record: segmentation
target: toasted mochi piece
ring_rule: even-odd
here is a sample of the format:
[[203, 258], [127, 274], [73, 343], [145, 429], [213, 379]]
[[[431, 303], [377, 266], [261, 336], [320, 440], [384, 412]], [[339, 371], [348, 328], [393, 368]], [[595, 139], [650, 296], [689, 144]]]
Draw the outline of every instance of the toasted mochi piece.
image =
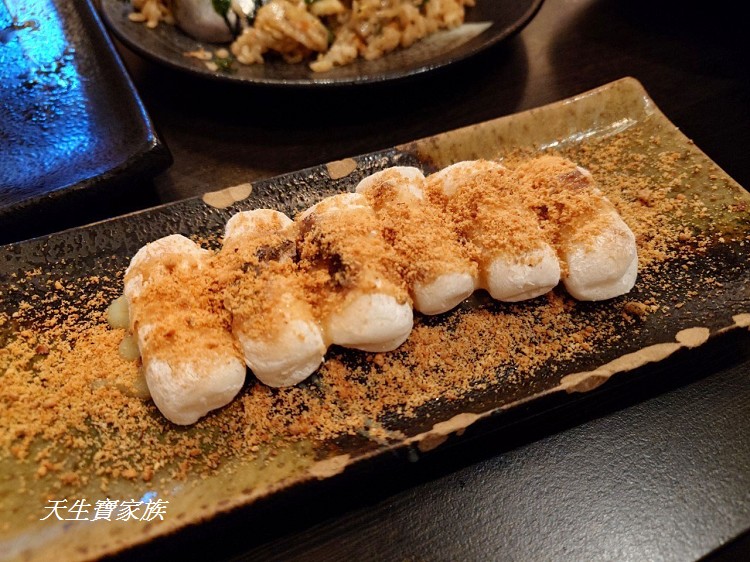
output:
[[518, 257], [505, 254], [489, 258], [484, 269], [485, 277], [484, 285], [491, 296], [497, 300], [508, 302], [517, 302], [538, 297], [552, 290], [560, 282], [560, 266], [556, 253], [552, 247], [545, 243], [531, 250], [522, 252]]
[[348, 193], [329, 197], [302, 213], [297, 219], [299, 230], [298, 245], [300, 262], [308, 293], [314, 301], [328, 343], [368, 351], [388, 351], [397, 348], [409, 337], [413, 323], [413, 314], [406, 287], [397, 270], [398, 260], [393, 250], [381, 236], [376, 215], [362, 194]]
[[473, 245], [480, 273], [479, 286], [487, 290], [494, 299], [507, 302], [514, 302], [534, 298], [548, 292], [558, 284], [560, 279], [560, 266], [556, 253], [539, 225], [536, 214], [527, 205], [511, 172], [497, 162], [481, 160], [456, 163], [428, 177], [426, 181], [428, 198], [442, 202], [447, 212], [455, 219], [457, 231]]
[[404, 275], [416, 310], [427, 315], [439, 314], [451, 310], [474, 292], [478, 278], [477, 266], [472, 262], [468, 252], [459, 242], [449, 223], [440, 209], [424, 200], [423, 185], [424, 177], [420, 169], [410, 167], [392, 167], [364, 178], [356, 188], [357, 193], [363, 194], [378, 216], [382, 231], [390, 234], [388, 241], [395, 250], [404, 268]]
[[619, 234], [615, 233], [603, 234], [596, 243], [600, 247], [596, 250], [588, 251], [577, 248], [566, 254], [570, 274], [564, 279], [564, 284], [570, 295], [579, 300], [586, 301], [595, 301], [611, 299], [627, 293], [634, 287], [637, 278], [638, 268], [638, 260], [634, 257], [623, 271], [621, 267], [622, 262], [611, 255], [610, 250], [614, 244], [620, 244], [624, 241], [614, 239], [623, 237]]
[[638, 265], [637, 247], [634, 234], [605, 195], [597, 188], [590, 173], [569, 160], [553, 156], [545, 156], [522, 164], [517, 170], [523, 181], [534, 193], [537, 208], [542, 215], [549, 216], [549, 209], [556, 208], [554, 221], [548, 220], [550, 230], [554, 232], [560, 257], [566, 265], [566, 272], [562, 280], [570, 295], [579, 300], [589, 301], [610, 299], [625, 294], [633, 288], [637, 277]]
[[442, 194], [447, 197], [452, 197], [460, 186], [470, 181], [474, 176], [492, 171], [500, 171], [504, 172], [508, 169], [498, 162], [489, 160], [474, 160], [460, 161], [446, 167], [428, 176], [427, 181], [429, 188]]
[[243, 273], [228, 286], [225, 303], [232, 316], [232, 330], [240, 345], [247, 365], [261, 382], [273, 387], [289, 386], [299, 383], [315, 371], [322, 363], [326, 350], [321, 330], [302, 292], [302, 288], [290, 257], [293, 247], [290, 231], [293, 222], [285, 214], [272, 210], [262, 209], [238, 213], [231, 217], [226, 226], [222, 255], [242, 262], [232, 270]]
[[241, 245], [244, 237], [260, 237], [264, 235], [275, 235], [287, 229], [293, 225], [293, 220], [283, 213], [275, 210], [267, 209], [257, 209], [249, 211], [239, 212], [230, 217], [225, 226], [223, 248], [232, 247]]
[[373, 352], [391, 351], [399, 347], [408, 337], [411, 331], [413, 322], [412, 309], [406, 303], [400, 303], [391, 295], [383, 293], [360, 293], [347, 298], [340, 310], [329, 315], [325, 324], [328, 336], [331, 342], [340, 346]]
[[221, 306], [221, 296], [213, 293], [209, 274], [211, 254], [181, 235], [171, 235], [146, 245], [136, 253], [125, 273], [124, 294], [128, 302], [131, 329], [136, 336], [142, 359], [145, 378], [153, 401], [166, 418], [179, 425], [192, 424], [210, 411], [223, 406], [232, 400], [244, 384], [246, 369], [229, 330], [229, 318]]
[[404, 166], [394, 166], [370, 175], [362, 179], [356, 187], [355, 191], [366, 196], [376, 190], [381, 188], [384, 184], [388, 185], [387, 194], [388, 199], [410, 204], [416, 201], [422, 201], [424, 197], [423, 188], [425, 177], [422, 171], [416, 167]]
[[412, 287], [412, 296], [415, 309], [426, 315], [435, 315], [450, 311], [470, 296], [478, 286], [478, 278], [475, 265], [470, 263], [471, 267], [465, 271], [447, 272], [440, 274], [428, 282], [415, 281]]
[[588, 301], [605, 300], [626, 294], [633, 288], [637, 278], [638, 266], [637, 248], [634, 234], [616, 211], [603, 211], [597, 216], [597, 223], [602, 223], [600, 227], [593, 229], [583, 226], [567, 235], [561, 243], [563, 259], [567, 262], [568, 272], [563, 282], [570, 295], [579, 300]]

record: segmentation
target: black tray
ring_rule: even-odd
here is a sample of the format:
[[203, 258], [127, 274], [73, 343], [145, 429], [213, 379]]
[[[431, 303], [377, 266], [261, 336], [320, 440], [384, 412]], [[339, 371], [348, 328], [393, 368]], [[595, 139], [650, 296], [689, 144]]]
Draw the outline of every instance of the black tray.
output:
[[34, 2], [11, 2], [0, 5], [0, 95], [3, 115], [0, 127], [0, 243], [13, 241], [105, 217], [108, 213], [121, 214], [137, 188], [145, 183], [130, 181], [156, 174], [171, 164], [171, 157], [159, 138], [90, 1], [41, 0]]

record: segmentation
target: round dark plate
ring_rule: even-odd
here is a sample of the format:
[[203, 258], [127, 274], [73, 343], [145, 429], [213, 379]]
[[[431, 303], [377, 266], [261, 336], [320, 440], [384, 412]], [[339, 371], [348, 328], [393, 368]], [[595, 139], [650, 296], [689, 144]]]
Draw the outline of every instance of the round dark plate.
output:
[[230, 71], [211, 71], [201, 61], [183, 54], [201, 48], [216, 50], [217, 46], [192, 39], [174, 26], [161, 24], [154, 30], [148, 29], [144, 24], [131, 22], [128, 17], [132, 10], [129, 0], [101, 0], [101, 11], [106, 24], [123, 43], [142, 55], [168, 66], [212, 79], [235, 82], [283, 86], [309, 86], [348, 85], [381, 82], [419, 74], [460, 61], [508, 38], [521, 30], [536, 14], [544, 0], [477, 0], [477, 6], [467, 9], [465, 24], [457, 29], [441, 32], [426, 38], [407, 49], [400, 49], [374, 61], [358, 60], [349, 65], [321, 73], [313, 73], [305, 63], [289, 64], [268, 57], [264, 65], [244, 65], [234, 62]]

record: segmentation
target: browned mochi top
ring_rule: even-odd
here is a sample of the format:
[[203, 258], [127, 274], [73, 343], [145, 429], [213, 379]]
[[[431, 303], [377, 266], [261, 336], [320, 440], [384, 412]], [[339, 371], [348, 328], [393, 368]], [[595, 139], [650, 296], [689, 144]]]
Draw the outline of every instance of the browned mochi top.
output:
[[383, 238], [394, 249], [400, 260], [400, 275], [410, 287], [415, 283], [429, 283], [445, 272], [466, 271], [468, 263], [470, 274], [476, 275], [476, 266], [470, 262], [471, 252], [465, 243], [456, 236], [453, 223], [448, 217], [444, 209], [426, 200], [408, 200], [398, 197], [398, 180], [402, 181], [398, 175], [392, 179], [385, 175], [382, 182], [368, 188], [364, 195], [377, 213]]
[[283, 230], [280, 221], [254, 232], [239, 234], [228, 239], [223, 248], [213, 259], [213, 267], [218, 285], [224, 287], [224, 305], [233, 317], [233, 324], [241, 326], [242, 336], [254, 339], [271, 339], [285, 327], [279, 311], [285, 294], [302, 301], [306, 300], [295, 259], [294, 229]]
[[539, 228], [538, 219], [521, 192], [521, 187], [514, 173], [509, 170], [495, 167], [487, 167], [467, 176], [461, 180], [454, 194], [446, 198], [439, 183], [428, 181], [426, 190], [428, 198], [445, 209], [445, 215], [450, 218], [454, 230], [461, 240], [470, 240], [474, 248], [473, 255], [475, 260], [479, 260], [481, 255], [490, 250], [494, 255], [522, 256], [538, 248], [547, 238]]
[[324, 205], [319, 212], [314, 212], [296, 221], [297, 229], [296, 248], [303, 287], [313, 307], [324, 317], [342, 305], [342, 299], [346, 300], [354, 288], [364, 292], [388, 292], [401, 303], [409, 301], [406, 285], [400, 275], [400, 261], [394, 249], [380, 236], [377, 218], [369, 207], [353, 207], [327, 212]]
[[577, 245], [590, 243], [598, 233], [610, 223], [607, 214], [613, 210], [612, 205], [595, 188], [593, 179], [582, 172], [575, 163], [562, 157], [546, 155], [522, 163], [515, 168], [515, 173], [523, 187], [523, 192], [530, 206], [540, 218], [543, 227], [559, 250], [561, 241], [564, 238], [568, 243]]
[[[130, 270], [127, 278], [140, 274], [143, 278], [143, 287], [131, 304], [132, 328], [134, 332], [140, 329], [142, 323], [147, 322], [152, 326], [143, 339], [151, 355], [177, 366], [189, 358], [192, 362], [197, 355], [210, 361], [212, 357], [238, 356], [230, 331], [231, 316], [223, 304], [223, 290], [213, 274], [209, 255], [200, 255], [169, 253], [155, 258], [148, 259]], [[152, 324], [147, 319], [159, 319]]]

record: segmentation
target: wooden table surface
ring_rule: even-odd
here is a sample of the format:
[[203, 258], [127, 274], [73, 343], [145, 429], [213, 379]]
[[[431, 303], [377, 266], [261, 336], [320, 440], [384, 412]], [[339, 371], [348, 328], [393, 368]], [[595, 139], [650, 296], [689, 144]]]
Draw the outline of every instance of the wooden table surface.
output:
[[[356, 471], [331, 486], [234, 514], [129, 553], [127, 557], [266, 560], [662, 560], [731, 559], [748, 554], [748, 538], [733, 540], [750, 531], [750, 337], [742, 332], [718, 347], [685, 354], [665, 368], [658, 381], [630, 385], [626, 391], [582, 401], [575, 412], [552, 412], [539, 419], [526, 420], [502, 433], [477, 435], [411, 463], [401, 460]], [[521, 34], [469, 60], [418, 78], [360, 88], [287, 91], [209, 83], [154, 65], [119, 47], [146, 106], [175, 162], [129, 203], [130, 208], [144, 207], [375, 150], [559, 100], [625, 76], [638, 78], [657, 104], [678, 127], [743, 186], [750, 186], [750, 48], [739, 11], [707, 3], [698, 12], [683, 3], [615, 0], [548, 0]]]

